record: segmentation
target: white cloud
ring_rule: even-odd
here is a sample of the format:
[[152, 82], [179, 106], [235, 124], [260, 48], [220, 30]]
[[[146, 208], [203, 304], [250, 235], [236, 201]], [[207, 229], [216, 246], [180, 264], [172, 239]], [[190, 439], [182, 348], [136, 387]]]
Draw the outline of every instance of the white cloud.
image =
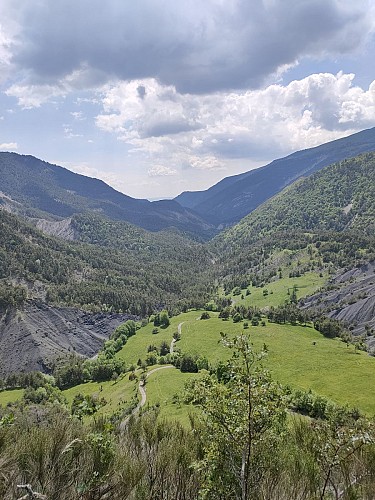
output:
[[8, 96], [17, 98], [19, 107], [26, 109], [37, 108], [57, 97], [65, 97], [68, 91], [68, 90], [55, 85], [41, 85], [19, 84], [13, 84], [4, 92]]
[[76, 120], [78, 121], [82, 121], [86, 119], [83, 115], [82, 111], [78, 111], [80, 112], [70, 112], [71, 116]]
[[148, 176], [152, 177], [163, 176], [169, 176], [176, 175], [177, 171], [169, 167], [161, 165], [155, 165], [149, 169], [148, 172]]
[[3, 151], [14, 151], [18, 149], [18, 145], [16, 142], [12, 142], [10, 143], [4, 143], [0, 144], [0, 150]]
[[79, 138], [83, 137], [83, 135], [74, 133], [72, 128], [70, 126], [64, 125], [63, 124], [64, 136], [65, 138], [70, 139]]
[[[18, 82], [11, 85], [6, 89], [5, 94], [11, 97], [17, 98], [19, 106], [25, 109], [37, 108], [44, 104], [59, 98], [65, 99], [70, 94], [79, 91], [90, 90], [100, 88], [101, 78], [97, 77], [97, 72], [87, 68], [84, 64], [79, 68], [52, 83], [31, 83], [27, 76], [22, 77]], [[94, 101], [84, 98], [77, 98], [77, 104], [87, 101], [92, 102]]]
[[201, 156], [190, 156], [190, 166], [195, 169], [204, 170], [224, 170], [224, 164], [218, 160], [215, 156], [209, 155], [205, 155]]
[[[12, 53], [11, 49], [12, 41], [12, 37], [9, 31], [9, 25], [7, 31], [3, 24], [0, 24], [0, 83], [5, 82], [9, 76], [11, 72], [11, 61]], [[0, 20], [1, 18], [1, 8], [0, 10]]]
[[[164, 86], [152, 79], [139, 80], [127, 83], [118, 82], [106, 87], [102, 97], [103, 111], [96, 119], [97, 126], [103, 130], [116, 134], [118, 138], [132, 146], [131, 153], [143, 156], [144, 160], [163, 165], [173, 165], [177, 168], [191, 168], [205, 170], [223, 169], [228, 162], [240, 159], [256, 162], [272, 159], [295, 150], [311, 147], [375, 125], [375, 80], [366, 91], [354, 85], [354, 75], [340, 73], [336, 75], [327, 73], [310, 75], [304, 79], [293, 81], [287, 85], [273, 85], [261, 90], [201, 95], [179, 94], [173, 86]], [[137, 91], [142, 86], [142, 97]]]

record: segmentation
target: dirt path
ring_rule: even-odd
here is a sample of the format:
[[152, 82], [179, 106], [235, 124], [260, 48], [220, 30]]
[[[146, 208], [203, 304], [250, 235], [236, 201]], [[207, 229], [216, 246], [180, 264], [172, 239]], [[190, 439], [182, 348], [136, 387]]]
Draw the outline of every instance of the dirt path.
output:
[[179, 323], [178, 327], [178, 331], [179, 335], [181, 335], [181, 331], [182, 325], [186, 322], [182, 322], [180, 323]]
[[[141, 380], [139, 383], [138, 388], [141, 396], [141, 400], [133, 410], [129, 416], [120, 423], [120, 431], [123, 431], [132, 415], [133, 416], [135, 416], [146, 403], [147, 398], [146, 393], [145, 387], [145, 383]], [[151, 371], [147, 373], [146, 378], [146, 380], [149, 376], [158, 371], [171, 368], [175, 368], [174, 367], [173, 365], [165, 365], [167, 366], [163, 366], [152, 369]]]
[[[170, 346], [170, 353], [173, 353], [174, 351], [174, 344], [176, 343], [176, 339], [174, 338], [173, 337]], [[186, 322], [181, 322], [180, 324], [179, 322], [177, 329], [179, 336], [181, 336], [181, 329], [182, 325]]]

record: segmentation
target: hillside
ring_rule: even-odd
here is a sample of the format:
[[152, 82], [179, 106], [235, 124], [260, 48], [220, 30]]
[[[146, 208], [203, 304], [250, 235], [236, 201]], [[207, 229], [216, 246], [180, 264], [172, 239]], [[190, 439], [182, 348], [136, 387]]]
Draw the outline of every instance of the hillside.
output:
[[[197, 273], [211, 261], [210, 253], [200, 244], [173, 233], [161, 233], [153, 234], [125, 223], [109, 221], [94, 215], [77, 216], [70, 221], [78, 238], [91, 243], [70, 242], [47, 235], [13, 215], [0, 209], [0, 278], [16, 284], [26, 284], [30, 294], [51, 303], [82, 307], [96, 311], [108, 309], [118, 312], [145, 315], [154, 310], [159, 304], [173, 307], [186, 301], [195, 300], [205, 290], [207, 277], [204, 271], [200, 273], [201, 280], [197, 280]], [[100, 245], [107, 246], [105, 252]]]
[[374, 300], [373, 273], [365, 269], [372, 269], [375, 256], [374, 223], [375, 219], [375, 187], [371, 179], [375, 179], [375, 153], [366, 153], [355, 158], [342, 161], [317, 172], [308, 178], [299, 180], [259, 207], [236, 225], [216, 237], [211, 243], [221, 258], [221, 272], [225, 289], [229, 291], [238, 286], [243, 289], [252, 283], [261, 286], [278, 280], [281, 275], [299, 276], [312, 272], [322, 275], [327, 273], [332, 277], [324, 289], [304, 303], [304, 307], [316, 309], [345, 322], [356, 335], [366, 334], [369, 346], [374, 344], [371, 330], [374, 325]]
[[374, 335], [375, 329], [375, 286], [374, 282], [375, 264], [375, 260], [363, 265], [348, 269], [342, 270], [332, 277], [323, 291], [312, 295], [307, 299], [303, 301], [303, 307], [311, 309], [313, 308], [343, 322], [349, 326], [354, 335], [365, 335], [371, 352], [375, 353], [375, 339]]
[[[145, 316], [164, 307], [173, 311], [204, 304], [209, 298], [211, 281], [210, 272], [211, 255], [202, 245], [173, 232], [150, 233], [124, 222], [116, 222], [94, 215], [78, 215], [64, 222], [64, 227], [77, 241], [67, 241], [46, 235], [19, 217], [0, 209], [0, 342], [1, 352], [7, 359], [2, 366], [14, 370], [44, 366], [52, 355], [73, 350], [85, 355], [92, 355], [118, 323], [112, 321], [112, 313], [119, 313], [120, 320], [128, 315]], [[95, 313], [105, 313], [102, 326], [78, 326], [72, 318], [79, 318], [83, 313], [77, 309]]]
[[49, 371], [53, 362], [57, 357], [66, 355], [73, 352], [85, 357], [92, 357], [97, 353], [116, 327], [131, 317], [127, 314], [105, 313], [90, 313], [75, 308], [61, 307], [52, 307], [40, 301], [28, 300], [20, 309], [8, 308], [6, 313], [0, 311], [0, 377], [14, 373], [38, 370], [44, 372]]
[[40, 160], [31, 156], [24, 156], [14, 153], [0, 152], [0, 204], [17, 213], [47, 219], [54, 219], [70, 217], [75, 213], [96, 212], [115, 220], [126, 221], [151, 231], [158, 231], [166, 228], [173, 227], [206, 238], [213, 234], [212, 226], [195, 213], [183, 207], [173, 200], [156, 202], [134, 199], [115, 190], [102, 181], [74, 173], [66, 169]]
[[237, 222], [271, 197], [301, 177], [309, 175], [335, 162], [348, 158], [354, 157], [362, 153], [375, 150], [375, 127], [344, 138], [321, 145], [317, 147], [296, 152], [286, 157], [274, 161], [268, 165], [239, 175], [226, 178], [205, 191], [183, 193], [174, 199], [181, 204], [195, 210], [203, 217], [217, 225], [230, 225]]
[[375, 184], [370, 180], [375, 178], [375, 153], [367, 153], [354, 158], [345, 160], [328, 167], [305, 179], [300, 180], [273, 198], [266, 202], [255, 211], [243, 219], [237, 225], [218, 236], [216, 241], [225, 241], [233, 245], [243, 246], [272, 233], [279, 232], [302, 231], [335, 231], [340, 232], [352, 230], [357, 230], [366, 235], [373, 236], [375, 225]]

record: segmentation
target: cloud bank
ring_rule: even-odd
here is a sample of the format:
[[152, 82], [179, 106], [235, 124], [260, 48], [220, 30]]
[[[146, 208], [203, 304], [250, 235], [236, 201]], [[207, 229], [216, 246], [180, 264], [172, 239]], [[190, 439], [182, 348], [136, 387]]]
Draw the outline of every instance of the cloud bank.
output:
[[10, 14], [14, 20], [9, 37], [0, 33], [0, 44], [11, 51], [0, 57], [10, 61], [22, 74], [28, 85], [58, 85], [62, 92], [66, 87], [89, 88], [114, 79], [127, 80], [154, 78], [164, 85], [172, 85], [181, 93], [203, 94], [231, 89], [258, 88], [273, 74], [305, 57], [319, 57], [349, 53], [361, 46], [373, 28], [373, 12], [370, 1], [332, 0], [218, 0], [178, 2], [170, 0], [143, 0], [139, 3], [120, 0], [67, 0], [60, 2], [45, 0], [4, 0], [0, 12], [5, 19]]
[[[301, 80], [293, 81], [287, 85], [271, 85], [265, 89], [205, 95], [179, 94], [174, 86], [164, 86], [153, 79], [117, 83], [107, 87], [102, 96], [103, 112], [96, 117], [97, 126], [103, 130], [114, 134], [121, 140], [132, 146], [131, 152], [155, 159], [158, 163], [171, 165], [175, 168], [221, 169], [226, 161], [251, 158], [260, 161], [282, 155], [294, 150], [311, 147], [373, 125], [375, 121], [375, 80], [366, 91], [353, 84], [354, 75], [339, 73], [335, 75], [328, 73], [311, 75]], [[144, 90], [141, 98], [137, 90], [140, 86]]]

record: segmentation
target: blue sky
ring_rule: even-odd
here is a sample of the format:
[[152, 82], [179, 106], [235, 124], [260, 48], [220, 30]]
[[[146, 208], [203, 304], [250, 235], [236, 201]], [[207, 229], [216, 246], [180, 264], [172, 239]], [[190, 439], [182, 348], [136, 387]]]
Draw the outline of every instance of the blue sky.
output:
[[375, 1], [369, 0], [214, 0], [199, 1], [145, 0], [136, 2], [125, 0], [2, 0], [0, 6], [0, 149], [29, 154], [89, 176], [100, 178], [120, 191], [138, 198], [172, 197], [185, 190], [205, 189], [226, 176], [250, 170], [293, 151], [317, 145], [375, 125]]

